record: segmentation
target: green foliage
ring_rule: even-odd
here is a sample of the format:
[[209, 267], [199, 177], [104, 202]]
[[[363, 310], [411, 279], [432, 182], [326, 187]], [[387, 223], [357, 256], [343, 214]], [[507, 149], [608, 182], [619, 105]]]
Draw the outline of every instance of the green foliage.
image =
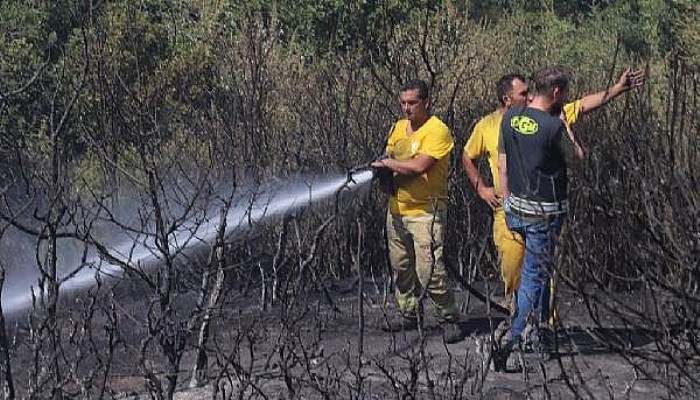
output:
[[301, 0], [293, 2], [273, 0], [256, 0], [247, 2], [229, 2], [222, 9], [221, 20], [236, 29], [244, 26], [246, 20], [256, 15], [260, 15], [267, 29], [274, 23], [280, 38], [286, 42], [296, 41], [303, 44], [309, 54], [322, 54], [328, 52], [348, 52], [362, 49], [372, 45], [376, 39], [380, 39], [395, 26], [404, 24], [408, 26], [435, 14], [441, 10], [443, 1], [439, 0], [414, 0], [406, 1], [392, 0], [379, 2], [368, 0], [345, 1], [341, 0]]
[[[41, 40], [46, 36], [43, 28], [47, 17], [48, 11], [35, 5], [18, 2], [1, 2], [0, 7], [0, 57], [0, 71], [2, 90], [9, 90], [16, 89], [21, 82], [31, 77], [34, 72], [32, 66], [38, 67], [42, 60], [45, 47], [49, 44], [47, 40]], [[55, 36], [48, 39], [55, 40]]]
[[[48, 120], [59, 115], [87, 60], [88, 78], [62, 137], [64, 154], [74, 157], [74, 167], [93, 185], [115, 185], [119, 180], [115, 168], [94, 171], [97, 157], [107, 157], [137, 178], [143, 160], [184, 158], [177, 149], [185, 145], [191, 149], [189, 165], [210, 165], [218, 159], [225, 168], [252, 171], [259, 177], [289, 173], [300, 169], [337, 170], [362, 163], [377, 153], [392, 121], [399, 115], [395, 102], [395, 87], [409, 78], [421, 77], [432, 83], [434, 111], [447, 121], [463, 144], [474, 119], [495, 107], [493, 84], [501, 74], [516, 71], [528, 74], [544, 64], [560, 63], [573, 70], [575, 96], [610, 86], [624, 66], [648, 63], [650, 73], [664, 72], [668, 50], [690, 63], [697, 63], [697, 7], [693, 1], [677, 2], [649, 1], [461, 2], [447, 0], [377, 1], [303, 0], [294, 3], [270, 0], [241, 1], [130, 0], [98, 3], [88, 14], [80, 2], [65, 1], [57, 3], [3, 2], [0, 7], [5, 34], [0, 38], [3, 91], [25, 82], [48, 53], [55, 55], [39, 82], [8, 104], [0, 118], [0, 127], [18, 138], [4, 141], [5, 149], [21, 142], [24, 155], [39, 164], [46, 163]], [[663, 114], [664, 100], [658, 94], [651, 101], [650, 117]], [[138, 148], [149, 154], [139, 161]], [[661, 26], [654, 17], [664, 15]]]
[[669, 1], [668, 9], [661, 23], [661, 31], [664, 39], [663, 48], [670, 53], [678, 56], [696, 69], [700, 66], [700, 2], [689, 0]]

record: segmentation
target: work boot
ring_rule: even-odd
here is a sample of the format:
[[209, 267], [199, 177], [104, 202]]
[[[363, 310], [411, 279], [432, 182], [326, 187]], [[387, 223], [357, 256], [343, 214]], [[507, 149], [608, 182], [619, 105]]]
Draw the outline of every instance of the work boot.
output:
[[492, 361], [493, 363], [493, 371], [509, 373], [521, 372], [523, 367], [522, 352], [517, 350], [517, 346], [507, 345], [501, 347], [494, 352]]
[[385, 323], [382, 327], [382, 330], [389, 332], [399, 332], [413, 330], [419, 329], [418, 328], [419, 323], [418, 318], [415, 314], [411, 315], [402, 313], [402, 314], [386, 318]]
[[494, 344], [494, 347], [491, 354], [492, 358], [491, 363], [492, 371], [497, 372], [507, 372], [507, 362], [512, 352], [512, 346], [508, 345], [501, 346], [501, 345]]
[[523, 365], [521, 346], [519, 345], [520, 341], [519, 340], [513, 341], [508, 334], [508, 337], [503, 344], [494, 346], [492, 353], [492, 371], [499, 372], [518, 372], [522, 370]]
[[554, 351], [554, 333], [552, 329], [548, 326], [542, 324], [538, 329], [538, 339], [536, 345], [536, 349], [540, 357], [544, 361], [549, 361], [551, 358]]
[[463, 340], [465, 336], [460, 327], [456, 321], [449, 320], [445, 320], [440, 322], [440, 327], [443, 333], [443, 336], [445, 343], [450, 344], [459, 342]]

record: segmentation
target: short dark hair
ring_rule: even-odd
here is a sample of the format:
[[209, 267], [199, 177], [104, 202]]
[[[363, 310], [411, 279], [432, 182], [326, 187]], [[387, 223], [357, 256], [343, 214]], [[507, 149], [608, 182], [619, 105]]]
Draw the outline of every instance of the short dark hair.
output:
[[550, 96], [553, 88], [567, 89], [569, 85], [569, 74], [567, 70], [560, 66], [548, 66], [543, 68], [542, 68], [535, 73], [534, 80], [536, 90], [539, 95]]
[[513, 81], [516, 79], [526, 82], [526, 78], [522, 75], [517, 73], [511, 73], [501, 77], [496, 84], [496, 95], [497, 93], [499, 103], [503, 106], [505, 106], [505, 103], [503, 99], [506, 96], [512, 94], [513, 86]]
[[410, 90], [419, 90], [419, 97], [421, 100], [425, 100], [429, 98], [430, 94], [429, 92], [429, 88], [426, 82], [420, 79], [412, 79], [407, 82], [400, 88], [400, 92], [404, 92]]

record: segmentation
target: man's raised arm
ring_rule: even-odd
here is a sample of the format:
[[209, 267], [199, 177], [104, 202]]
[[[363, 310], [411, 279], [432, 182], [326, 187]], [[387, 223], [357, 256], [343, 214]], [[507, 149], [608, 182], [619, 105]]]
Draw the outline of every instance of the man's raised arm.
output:
[[602, 91], [584, 96], [579, 100], [580, 108], [580, 112], [584, 114], [599, 108], [606, 104], [619, 95], [637, 87], [642, 86], [645, 82], [645, 75], [643, 70], [631, 70], [631, 68], [627, 68], [621, 75], [617, 83]]

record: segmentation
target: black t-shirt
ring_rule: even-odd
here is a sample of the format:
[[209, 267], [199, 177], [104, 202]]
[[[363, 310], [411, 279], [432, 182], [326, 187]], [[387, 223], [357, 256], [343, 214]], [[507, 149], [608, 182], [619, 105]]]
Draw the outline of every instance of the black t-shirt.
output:
[[503, 117], [499, 142], [499, 153], [505, 153], [507, 157], [507, 171], [508, 185], [512, 194], [518, 197], [538, 201], [556, 202], [567, 199], [567, 181], [566, 158], [571, 156], [572, 146], [567, 134], [565, 125], [559, 117], [531, 107], [509, 109]]

